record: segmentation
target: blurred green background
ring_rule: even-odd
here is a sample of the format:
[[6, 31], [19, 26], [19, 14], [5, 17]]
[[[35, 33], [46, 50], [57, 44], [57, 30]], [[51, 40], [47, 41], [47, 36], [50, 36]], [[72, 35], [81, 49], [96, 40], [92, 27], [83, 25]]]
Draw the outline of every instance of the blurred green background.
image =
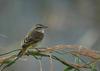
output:
[[[2, 53], [15, 49], [20, 48], [20, 44], [26, 34], [34, 25], [39, 23], [47, 25], [49, 27], [47, 31], [44, 39], [42, 43], [41, 44], [42, 48], [44, 46], [50, 46], [58, 44], [77, 44], [90, 48], [94, 49], [99, 51], [100, 49], [100, 8], [100, 0], [0, 0], [0, 53]], [[32, 59], [32, 57], [28, 57], [26, 61], [23, 61], [19, 60], [16, 64], [12, 65], [9, 69], [9, 71], [39, 71], [39, 65], [38, 61]], [[44, 59], [43, 64], [44, 71], [47, 71], [51, 70], [49, 68], [50, 65], [47, 59]], [[55, 71], [61, 71], [65, 68], [64, 67], [63, 65], [59, 65], [59, 63], [55, 62]], [[98, 71], [100, 67], [100, 63], [98, 63]]]

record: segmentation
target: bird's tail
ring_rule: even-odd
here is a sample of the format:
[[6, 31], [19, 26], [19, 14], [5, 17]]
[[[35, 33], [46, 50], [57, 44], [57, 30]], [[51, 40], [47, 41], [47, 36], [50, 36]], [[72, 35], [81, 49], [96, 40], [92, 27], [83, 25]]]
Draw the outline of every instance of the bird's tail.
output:
[[25, 54], [27, 48], [22, 48], [20, 52], [18, 53], [17, 57], [20, 57]]
[[27, 48], [22, 48], [18, 54], [17, 55], [15, 61], [22, 57], [25, 53]]

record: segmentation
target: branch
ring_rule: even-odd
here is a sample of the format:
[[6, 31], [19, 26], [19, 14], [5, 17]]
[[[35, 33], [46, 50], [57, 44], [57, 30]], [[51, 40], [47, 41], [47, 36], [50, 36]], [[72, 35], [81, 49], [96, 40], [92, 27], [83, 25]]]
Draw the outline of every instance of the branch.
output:
[[[25, 54], [26, 55], [38, 56], [47, 57], [51, 57], [47, 54], [52, 53], [57, 51], [61, 51], [68, 52], [68, 53], [78, 55], [76, 54], [83, 56], [88, 57], [94, 60], [95, 63], [99, 61], [100, 61], [100, 55], [97, 51], [82, 47], [83, 46], [75, 45], [58, 45], [54, 46], [45, 48], [37, 48], [32, 50], [28, 50]], [[67, 66], [71, 67], [75, 69], [84, 68], [90, 68], [85, 64], [75, 64], [64, 60], [56, 56], [52, 55], [52, 58], [58, 61]], [[16, 57], [16, 55], [11, 55], [13, 56], [5, 56], [7, 57], [3, 56], [5, 57], [0, 57], [0, 63], [3, 64], [1, 63], [6, 63], [10, 61], [13, 61]]]

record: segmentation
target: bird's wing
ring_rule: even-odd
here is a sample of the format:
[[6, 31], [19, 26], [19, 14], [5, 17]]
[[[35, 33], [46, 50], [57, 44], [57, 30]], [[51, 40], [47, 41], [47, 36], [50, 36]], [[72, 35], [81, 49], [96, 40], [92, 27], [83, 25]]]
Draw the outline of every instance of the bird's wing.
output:
[[25, 36], [25, 38], [22, 46], [26, 46], [24, 47], [29, 46], [33, 44], [37, 43], [43, 39], [44, 35], [43, 33], [35, 31], [34, 31], [30, 33], [29, 34], [26, 38]]

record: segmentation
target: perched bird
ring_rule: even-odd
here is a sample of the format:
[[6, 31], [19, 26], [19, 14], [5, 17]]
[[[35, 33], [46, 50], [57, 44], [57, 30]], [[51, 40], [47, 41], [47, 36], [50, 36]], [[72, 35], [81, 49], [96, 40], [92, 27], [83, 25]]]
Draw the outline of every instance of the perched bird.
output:
[[[32, 29], [26, 36], [23, 41], [22, 45], [21, 46], [22, 48], [15, 59], [10, 63], [9, 63], [5, 66], [3, 68], [1, 71], [2, 71], [6, 68], [10, 66], [17, 60], [22, 56], [23, 56], [28, 48], [34, 48], [39, 44], [37, 43], [41, 42], [44, 36], [45, 30], [47, 27], [47, 26], [41, 24], [37, 24], [36, 26], [35, 24], [35, 28], [32, 28]], [[2, 63], [1, 67], [3, 65]]]
[[18, 55], [17, 56], [19, 57], [23, 55], [28, 48], [35, 48], [39, 42], [41, 42], [44, 36], [45, 30], [45, 29], [48, 27], [41, 24], [37, 24], [37, 26], [36, 24], [34, 29], [31, 29], [31, 30], [26, 36], [21, 46], [22, 46], [22, 48]]

